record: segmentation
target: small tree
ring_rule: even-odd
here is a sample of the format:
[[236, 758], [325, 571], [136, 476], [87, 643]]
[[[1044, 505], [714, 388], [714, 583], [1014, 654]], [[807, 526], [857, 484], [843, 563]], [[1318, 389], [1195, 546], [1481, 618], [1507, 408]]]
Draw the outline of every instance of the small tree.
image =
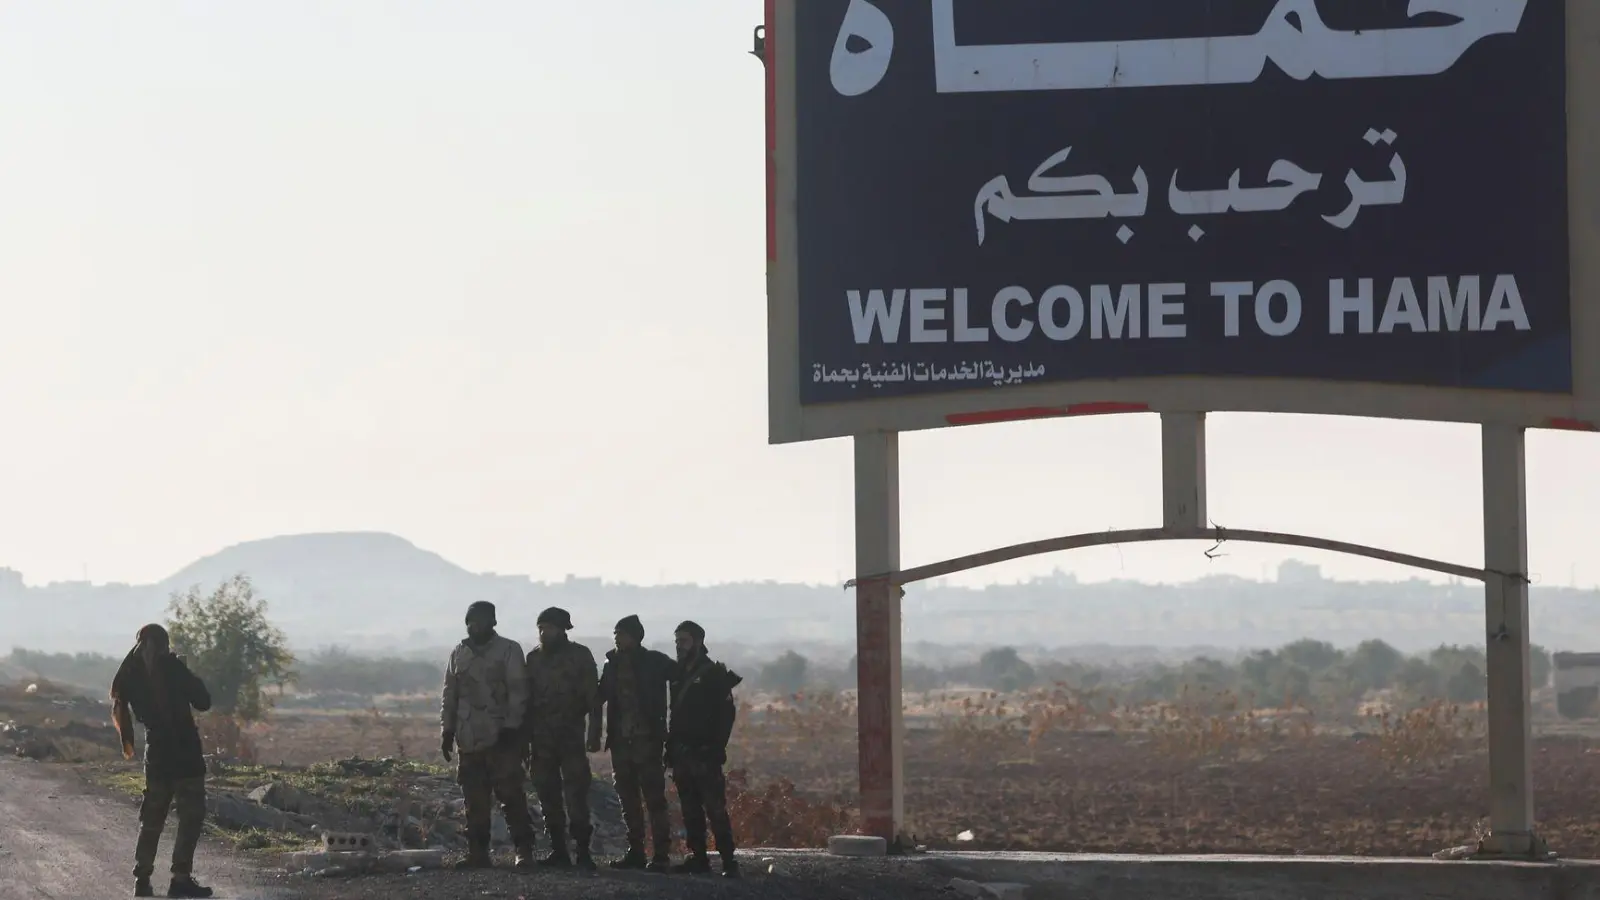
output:
[[789, 649], [781, 656], [761, 669], [757, 679], [758, 684], [765, 689], [785, 694], [796, 694], [805, 684], [809, 664], [807, 658]]
[[1280, 651], [1281, 658], [1291, 665], [1300, 667], [1314, 675], [1322, 672], [1342, 661], [1344, 654], [1329, 643], [1306, 638], [1291, 643], [1283, 647]]
[[1413, 701], [1440, 697], [1444, 680], [1439, 671], [1422, 658], [1411, 657], [1404, 662], [1395, 677], [1395, 685]]
[[1032, 666], [1020, 657], [1014, 647], [1002, 647], [985, 651], [978, 663], [978, 673], [983, 685], [998, 691], [1009, 693], [1031, 687], [1036, 682], [1036, 674]]
[[184, 594], [174, 593], [169, 604], [167, 625], [174, 651], [184, 656], [191, 670], [207, 683], [215, 713], [248, 722], [261, 720], [270, 708], [272, 700], [265, 688], [294, 681], [294, 674], [289, 668], [294, 662], [282, 634], [266, 617], [267, 602], [256, 595], [248, 576], [239, 574], [206, 596], [197, 585]]
[[1487, 686], [1485, 673], [1471, 662], [1466, 662], [1456, 672], [1448, 675], [1445, 680], [1445, 694], [1447, 699], [1456, 703], [1471, 703], [1485, 700], [1487, 696]]
[[1348, 658], [1348, 665], [1355, 682], [1365, 689], [1379, 689], [1389, 687], [1405, 665], [1406, 658], [1400, 651], [1382, 640], [1370, 639], [1359, 644]]

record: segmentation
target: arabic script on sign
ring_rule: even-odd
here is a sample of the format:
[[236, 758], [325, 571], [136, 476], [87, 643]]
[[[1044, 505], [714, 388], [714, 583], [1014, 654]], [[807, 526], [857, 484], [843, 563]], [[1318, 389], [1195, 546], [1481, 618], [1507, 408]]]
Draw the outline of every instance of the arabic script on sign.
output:
[[844, 383], [852, 385], [865, 384], [876, 388], [888, 384], [908, 382], [987, 381], [997, 386], [1020, 383], [1043, 377], [1046, 373], [1045, 366], [1031, 363], [1025, 366], [1008, 367], [991, 361], [977, 361], [948, 366], [923, 362], [915, 363], [889, 363], [878, 365], [867, 363], [859, 366], [831, 368], [819, 363], [813, 363], [813, 383]]
[[[1005, 175], [997, 176], [980, 187], [973, 204], [978, 245], [983, 245], [987, 235], [987, 220], [992, 217], [1000, 222], [1143, 217], [1148, 209], [1148, 182], [1142, 167], [1136, 168], [1130, 178], [1134, 190], [1118, 194], [1109, 179], [1101, 175], [1049, 176], [1045, 173], [1068, 162], [1070, 146], [1045, 159], [1033, 172], [1026, 185], [1036, 196], [1016, 196]], [[1175, 170], [1168, 181], [1167, 204], [1179, 216], [1213, 216], [1231, 213], [1257, 213], [1287, 210], [1300, 195], [1319, 190], [1324, 177], [1281, 158], [1270, 165], [1265, 187], [1244, 188], [1241, 169], [1233, 172], [1225, 189], [1184, 191], [1179, 186], [1179, 173]], [[1338, 229], [1348, 229], [1364, 207], [1401, 204], [1405, 197], [1407, 173], [1403, 160], [1394, 152], [1389, 161], [1390, 181], [1366, 181], [1350, 169], [1343, 182], [1351, 197], [1348, 206], [1338, 214], [1321, 217]], [[1363, 138], [1370, 145], [1392, 145], [1399, 137], [1392, 129], [1368, 129]], [[1135, 233], [1124, 224], [1116, 234], [1125, 245]], [[1187, 233], [1196, 242], [1206, 233], [1197, 224]]]
[[[1191, 38], [980, 45], [958, 43], [955, 25], [955, 0], [931, 0], [936, 91], [940, 94], [1241, 84], [1260, 78], [1268, 60], [1297, 81], [1316, 75], [1332, 80], [1440, 75], [1455, 65], [1475, 43], [1494, 35], [1515, 33], [1520, 27], [1528, 0], [1409, 0], [1408, 18], [1440, 13], [1458, 19], [1454, 23], [1385, 29], [1334, 30], [1321, 21], [1315, 0], [1280, 0], [1255, 34]], [[832, 85], [843, 96], [858, 96], [875, 88], [890, 68], [895, 32], [890, 19], [868, 0], [851, 0], [836, 40], [830, 66]], [[981, 9], [980, 0], [968, 0], [967, 9]]]

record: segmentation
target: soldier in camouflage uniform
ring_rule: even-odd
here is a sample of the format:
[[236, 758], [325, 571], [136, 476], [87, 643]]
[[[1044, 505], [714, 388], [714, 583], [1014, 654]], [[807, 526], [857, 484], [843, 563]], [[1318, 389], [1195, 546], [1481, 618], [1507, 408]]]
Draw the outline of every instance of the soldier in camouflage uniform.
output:
[[524, 869], [532, 864], [534, 834], [525, 791], [521, 755], [523, 719], [527, 700], [526, 670], [520, 644], [495, 633], [496, 613], [492, 603], [481, 601], [470, 605], [466, 617], [468, 636], [452, 653], [446, 671], [441, 704], [441, 753], [449, 762], [453, 747], [459, 749], [458, 780], [464, 795], [470, 853], [458, 868], [490, 867], [491, 801], [497, 797], [517, 850], [516, 865]]
[[[664, 746], [665, 742], [668, 684], [676, 669], [675, 658], [641, 646], [645, 629], [637, 616], [629, 615], [615, 626], [616, 650], [608, 652], [600, 680], [596, 707], [590, 718], [589, 752], [601, 751], [601, 722], [606, 722], [605, 747], [611, 753], [615, 782], [628, 834], [627, 854], [612, 863], [612, 868], [665, 872], [669, 870], [672, 836], [665, 790]], [[644, 850], [647, 808], [654, 853], [648, 863]]]
[[576, 848], [577, 865], [593, 871], [589, 793], [592, 776], [585, 750], [586, 720], [593, 709], [597, 692], [596, 660], [586, 646], [572, 642], [566, 633], [573, 627], [567, 611], [552, 607], [542, 612], [537, 621], [540, 644], [527, 655], [528, 707], [525, 723], [529, 752], [529, 767], [539, 798], [553, 851], [541, 865], [568, 867], [574, 863], [567, 844], [567, 825]]

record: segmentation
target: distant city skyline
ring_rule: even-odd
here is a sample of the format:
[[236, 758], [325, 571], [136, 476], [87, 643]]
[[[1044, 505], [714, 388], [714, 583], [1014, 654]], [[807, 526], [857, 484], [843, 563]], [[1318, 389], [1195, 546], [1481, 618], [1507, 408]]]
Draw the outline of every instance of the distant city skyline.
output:
[[[13, 570], [0, 570], [0, 616], [12, 645], [53, 652], [116, 651], [143, 622], [160, 620], [174, 593], [208, 592], [242, 572], [248, 575], [269, 616], [301, 650], [337, 643], [371, 652], [436, 650], [459, 641], [461, 610], [476, 599], [495, 602], [506, 633], [532, 634], [538, 610], [554, 605], [570, 609], [583, 636], [605, 636], [621, 616], [639, 614], [651, 634], [662, 635], [684, 617], [717, 624], [718, 643], [831, 646], [836, 655], [853, 644], [856, 634], [853, 597], [837, 584], [757, 583], [641, 586], [592, 576], [539, 580], [513, 574], [473, 573], [394, 534], [362, 533], [287, 536], [235, 546], [198, 560], [155, 585], [86, 586], [68, 582], [29, 588]], [[1276, 646], [1307, 637], [1351, 647], [1374, 636], [1415, 651], [1444, 643], [1482, 645], [1484, 624], [1483, 589], [1471, 581], [1440, 585], [1419, 579], [1362, 583], [1326, 578], [1314, 564], [1288, 559], [1269, 582], [1229, 575], [1179, 584], [1085, 581], [1066, 571], [1016, 584], [965, 587], [936, 580], [908, 588], [903, 622], [905, 641], [957, 646], [1010, 645], [1043, 648], [1078, 646], [1246, 648]], [[1600, 645], [1600, 623], [1592, 615], [1597, 591], [1535, 585], [1531, 591], [1531, 633], [1535, 642], [1557, 649], [1589, 650]], [[64, 610], [75, 623], [70, 630], [59, 627]]]
[[[1128, 582], [1153, 586], [1185, 584], [1215, 576], [1234, 577], [1262, 583], [1287, 583], [1312, 579], [1375, 584], [1417, 581], [1432, 584], [1465, 584], [1462, 579], [1396, 566], [1387, 566], [1374, 577], [1347, 578], [1328, 572], [1324, 563], [1305, 558], [1328, 555], [1296, 548], [1289, 552], [1300, 554], [1263, 562], [1255, 575], [1233, 571], [1203, 571], [1190, 578], [1163, 581], [1144, 579], [1132, 573], [1113, 574], [1103, 578], [1085, 577], [1073, 569], [1059, 564], [1046, 571], [1030, 571], [1004, 581], [986, 581], [949, 575], [919, 583], [928, 589], [1001, 587], [1068, 579], [1080, 584]], [[634, 581], [609, 577], [604, 573], [568, 572], [549, 577], [520, 572], [476, 571], [462, 567], [468, 574], [512, 578], [526, 578], [533, 582], [551, 584], [590, 582], [653, 587], [677, 584], [713, 587], [721, 585], [773, 581], [777, 583], [817, 586], [845, 583], [850, 576], [841, 573], [834, 579], [785, 581], [778, 579], [731, 579], [716, 581]], [[29, 588], [82, 584], [97, 587], [124, 585], [142, 587], [160, 583], [180, 574], [179, 570], [149, 581], [101, 580], [90, 578], [86, 566], [81, 577], [43, 581], [27, 577], [27, 573], [0, 560], [0, 573], [10, 573]], [[403, 536], [379, 532], [330, 532], [272, 536], [227, 547], [190, 561], [190, 565], [203, 562], [212, 556], [265, 540], [363, 534], [406, 540]], [[1600, 584], [1579, 582], [1580, 566], [1571, 565], [1568, 580], [1557, 583], [1535, 581], [1546, 586], [1600, 589]], [[425, 546], [416, 549], [431, 553]]]

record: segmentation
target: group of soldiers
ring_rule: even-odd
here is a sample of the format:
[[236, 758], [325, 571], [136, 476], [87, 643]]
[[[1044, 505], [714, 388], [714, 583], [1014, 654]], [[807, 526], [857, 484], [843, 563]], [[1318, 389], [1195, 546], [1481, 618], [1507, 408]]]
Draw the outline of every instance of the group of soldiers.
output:
[[[491, 803], [498, 799], [515, 848], [517, 868], [534, 866], [534, 836], [524, 777], [532, 778], [552, 850], [537, 865], [594, 869], [589, 795], [592, 776], [587, 754], [609, 750], [627, 832], [627, 853], [610, 863], [612, 868], [687, 873], [710, 873], [707, 831], [714, 837], [724, 877], [737, 877], [739, 870], [726, 806], [724, 764], [736, 713], [732, 691], [742, 678], [707, 655], [704, 628], [688, 620], [675, 628], [675, 657], [643, 647], [644, 625], [632, 614], [614, 625], [615, 644], [599, 674], [593, 652], [568, 637], [573, 625], [568, 611], [551, 607], [537, 617], [539, 644], [524, 656], [520, 643], [498, 634], [495, 605], [477, 601], [466, 610], [467, 638], [453, 651], [447, 666], [441, 702], [441, 751], [448, 762], [458, 750], [458, 778], [465, 801], [469, 850], [460, 868], [490, 867]], [[675, 866], [671, 862], [672, 835], [666, 799], [666, 774], [669, 768], [680, 799], [688, 856]], [[652, 845], [647, 855], [645, 841], [647, 823]]]

